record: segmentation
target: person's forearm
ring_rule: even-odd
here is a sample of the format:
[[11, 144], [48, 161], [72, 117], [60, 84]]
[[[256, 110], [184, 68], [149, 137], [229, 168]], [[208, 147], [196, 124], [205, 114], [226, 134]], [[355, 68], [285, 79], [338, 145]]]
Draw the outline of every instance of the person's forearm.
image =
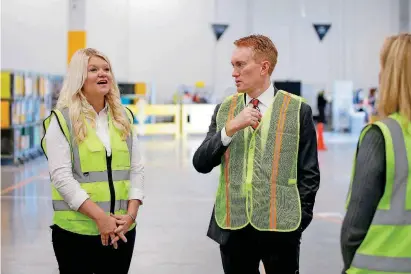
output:
[[231, 120], [231, 121], [228, 122], [225, 128], [226, 135], [229, 137], [231, 137], [240, 130], [239, 126]]
[[83, 204], [79, 207], [78, 211], [83, 214], [87, 216], [96, 222], [107, 216], [103, 209], [100, 207], [95, 203], [89, 199], [86, 199]]
[[316, 132], [312, 117], [311, 108], [304, 104], [304, 110], [300, 131], [301, 131], [298, 158], [298, 171], [297, 186], [299, 191], [302, 210], [302, 220], [300, 229], [305, 230], [311, 222], [313, 215], [313, 211], [316, 195], [318, 191], [320, 183], [320, 173], [318, 160], [317, 141]]
[[141, 201], [139, 200], [129, 200], [128, 204], [128, 208], [127, 212], [136, 220], [139, 208], [141, 204]]
[[[317, 173], [313, 172], [309, 173], [307, 172], [304, 178], [299, 181], [297, 186], [299, 191], [301, 204], [302, 215], [302, 219], [300, 229], [303, 231], [308, 227], [312, 220], [313, 216], [313, 212], [315, 201], [316, 195], [319, 188], [320, 178], [319, 172]], [[314, 168], [311, 170], [315, 170]]]
[[221, 164], [221, 159], [227, 149], [227, 147], [223, 145], [221, 138], [221, 131], [209, 134], [206, 139], [196, 151], [193, 158], [193, 165], [198, 172], [203, 173], [207, 173], [212, 172], [213, 168]]

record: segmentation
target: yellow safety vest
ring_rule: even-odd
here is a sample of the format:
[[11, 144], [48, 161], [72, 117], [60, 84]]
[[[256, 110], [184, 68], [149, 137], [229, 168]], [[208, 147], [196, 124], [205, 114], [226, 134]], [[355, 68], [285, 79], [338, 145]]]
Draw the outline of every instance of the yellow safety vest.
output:
[[[249, 224], [262, 231], [294, 231], [299, 227], [301, 220], [301, 208], [297, 183], [297, 161], [299, 144], [300, 118], [300, 108], [304, 98], [279, 90], [275, 96], [273, 102], [263, 117], [258, 127], [254, 131], [250, 126], [236, 133], [233, 137], [229, 147], [222, 158], [220, 180], [216, 198], [215, 215], [217, 224], [223, 229], [240, 229]], [[217, 116], [217, 130], [221, 130], [226, 124], [243, 110], [245, 106], [244, 94], [239, 93], [229, 97], [221, 104]]]
[[[347, 272], [349, 274], [378, 274], [411, 273], [411, 172], [410, 164], [411, 150], [411, 123], [397, 113], [383, 120], [373, 123], [381, 129], [385, 140], [386, 162], [386, 184], [384, 193], [379, 203], [370, 227], [363, 242], [358, 249], [351, 265]], [[360, 136], [359, 146], [366, 132], [370, 129], [371, 125], [365, 127]], [[351, 185], [347, 201], [348, 207], [351, 196]], [[355, 160], [354, 162], [353, 175], [355, 172]]]
[[[58, 123], [70, 146], [72, 157], [72, 170], [74, 178], [79, 182], [81, 187], [87, 192], [91, 200], [103, 209], [108, 214], [112, 213], [117, 214], [126, 214], [128, 206], [128, 196], [130, 184], [130, 175], [132, 136], [128, 136], [124, 142], [121, 137], [121, 132], [114, 126], [109, 113], [109, 128], [110, 140], [112, 151], [111, 157], [107, 157], [105, 147], [90, 124], [85, 120], [88, 130], [86, 139], [79, 144], [72, 139], [73, 135], [68, 108], [60, 110], [54, 109], [49, 116], [44, 121], [44, 135], [48, 128], [52, 117], [57, 118]], [[72, 210], [54, 186], [52, 184], [52, 200], [54, 212], [53, 223], [66, 230], [76, 233], [86, 235], [96, 235], [100, 234], [96, 223], [91, 219], [85, 215], [77, 211]], [[47, 158], [47, 150], [44, 136], [42, 140], [42, 148]], [[131, 123], [133, 120], [132, 113], [124, 109]], [[134, 228], [135, 224], [133, 224], [130, 229]]]

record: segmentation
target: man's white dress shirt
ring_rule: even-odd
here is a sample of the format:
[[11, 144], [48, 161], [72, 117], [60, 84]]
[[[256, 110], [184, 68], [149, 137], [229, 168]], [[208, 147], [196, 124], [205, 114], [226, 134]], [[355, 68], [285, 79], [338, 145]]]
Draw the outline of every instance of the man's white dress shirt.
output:
[[[270, 84], [270, 87], [259, 96], [260, 97], [254, 98], [259, 100], [259, 102], [258, 106], [262, 115], [263, 115], [273, 102], [274, 98], [274, 88], [272, 84]], [[227, 136], [226, 132], [225, 127], [224, 127], [221, 132], [221, 139], [224, 146], [228, 146], [230, 143], [232, 139], [232, 137]], [[252, 98], [247, 95], [246, 96], [246, 106], [250, 103], [253, 98]]]
[[[89, 196], [86, 191], [82, 189], [78, 181], [74, 179], [72, 171], [71, 152], [70, 147], [65, 137], [58, 124], [57, 119], [53, 116], [45, 136], [48, 160], [48, 165], [52, 183], [63, 198], [73, 210], [77, 210]], [[143, 202], [144, 196], [144, 167], [141, 158], [137, 135], [133, 133], [131, 157], [130, 187], [129, 194], [129, 200], [135, 199]], [[107, 155], [111, 156], [111, 149], [109, 133], [108, 118], [108, 107], [107, 106], [97, 114], [96, 121], [96, 133], [102, 142], [107, 151]]]

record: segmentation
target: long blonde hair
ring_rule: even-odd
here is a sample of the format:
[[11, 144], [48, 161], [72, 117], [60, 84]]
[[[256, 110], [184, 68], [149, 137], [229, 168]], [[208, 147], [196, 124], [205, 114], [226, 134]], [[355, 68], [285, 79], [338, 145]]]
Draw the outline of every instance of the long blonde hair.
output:
[[384, 43], [381, 51], [380, 58], [381, 69], [380, 74], [380, 96], [378, 104], [379, 116], [384, 117], [388, 116], [394, 113], [398, 112], [405, 118], [411, 121], [411, 33], [404, 33], [397, 35], [388, 37]]
[[87, 119], [93, 127], [95, 127], [96, 113], [85, 97], [82, 91], [84, 83], [87, 78], [87, 70], [88, 62], [91, 57], [100, 57], [108, 63], [112, 77], [112, 85], [110, 91], [105, 95], [105, 100], [108, 105], [109, 113], [112, 119], [114, 125], [121, 133], [123, 140], [125, 140], [131, 131], [131, 125], [125, 113], [124, 113], [120, 98], [120, 92], [115, 79], [110, 61], [103, 53], [91, 48], [77, 50], [73, 56], [68, 67], [68, 71], [64, 80], [63, 84], [56, 107], [59, 109], [68, 108], [74, 136], [74, 140], [78, 143], [82, 142], [87, 137], [87, 127], [84, 119]]

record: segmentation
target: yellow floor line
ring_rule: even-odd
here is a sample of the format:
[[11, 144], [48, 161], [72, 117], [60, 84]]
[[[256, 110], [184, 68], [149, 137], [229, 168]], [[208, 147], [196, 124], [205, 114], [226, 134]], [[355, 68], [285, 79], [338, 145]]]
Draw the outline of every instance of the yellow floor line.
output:
[[334, 223], [341, 224], [342, 222], [342, 220], [338, 218], [334, 217], [330, 217], [320, 216], [314, 214], [314, 219], [321, 219], [328, 222], [332, 222]]
[[29, 177], [11, 186], [1, 190], [1, 195], [6, 194], [16, 189], [22, 188], [24, 186], [38, 179], [39, 180], [43, 180], [46, 178], [44, 177], [48, 175], [48, 172], [43, 172], [38, 175]]

